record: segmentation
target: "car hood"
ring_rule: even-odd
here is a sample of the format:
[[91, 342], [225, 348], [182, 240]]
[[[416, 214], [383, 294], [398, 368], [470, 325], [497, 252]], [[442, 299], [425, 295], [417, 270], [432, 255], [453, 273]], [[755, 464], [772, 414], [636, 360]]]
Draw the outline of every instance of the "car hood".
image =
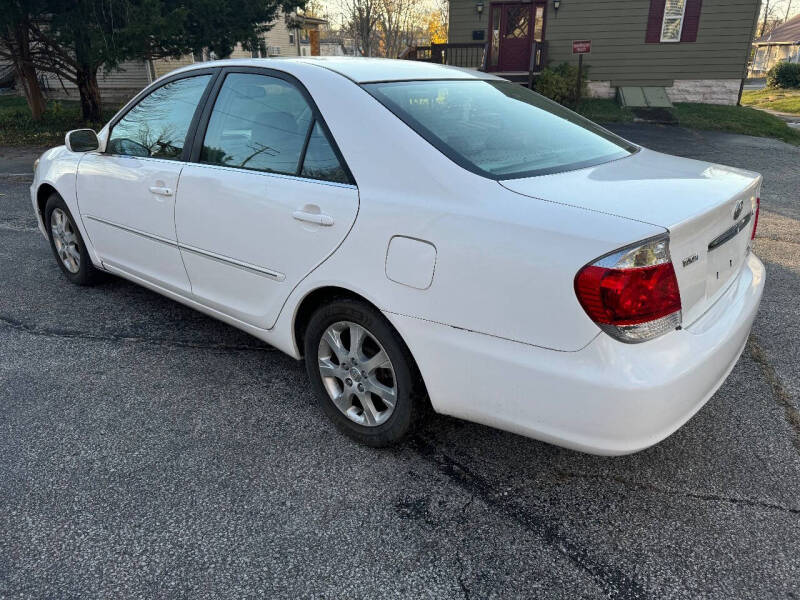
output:
[[610, 214], [667, 228], [705, 213], [753, 185], [761, 178], [757, 173], [726, 166], [672, 156], [642, 148], [631, 156], [593, 167], [556, 174], [500, 181], [501, 185], [522, 195]]

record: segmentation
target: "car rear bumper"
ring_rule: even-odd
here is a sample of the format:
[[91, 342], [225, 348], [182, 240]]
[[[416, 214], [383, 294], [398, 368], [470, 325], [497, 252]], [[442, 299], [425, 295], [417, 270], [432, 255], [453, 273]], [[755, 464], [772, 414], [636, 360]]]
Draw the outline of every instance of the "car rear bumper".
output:
[[702, 316], [690, 326], [641, 345], [623, 344], [602, 333], [580, 351], [563, 353], [391, 313], [385, 313], [405, 339], [419, 365], [435, 410], [447, 414], [589, 453], [615, 455], [637, 452], [665, 439], [691, 418], [721, 386], [743, 351], [762, 296], [765, 280], [764, 266], [755, 255], [749, 254], [741, 271], [724, 295]]

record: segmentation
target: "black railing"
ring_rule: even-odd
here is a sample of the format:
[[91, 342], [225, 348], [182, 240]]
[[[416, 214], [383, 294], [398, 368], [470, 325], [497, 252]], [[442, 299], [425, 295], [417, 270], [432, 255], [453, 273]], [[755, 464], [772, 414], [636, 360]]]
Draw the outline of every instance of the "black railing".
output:
[[469, 68], [482, 69], [484, 65], [485, 49], [485, 43], [454, 43], [432, 44], [428, 46], [419, 46], [407, 49], [400, 54], [399, 58]]

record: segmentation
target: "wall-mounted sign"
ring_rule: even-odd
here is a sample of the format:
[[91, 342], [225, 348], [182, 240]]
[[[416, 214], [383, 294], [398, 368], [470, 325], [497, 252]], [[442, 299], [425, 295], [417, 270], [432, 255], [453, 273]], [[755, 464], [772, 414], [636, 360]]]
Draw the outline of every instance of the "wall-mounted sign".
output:
[[572, 40], [572, 54], [586, 54], [591, 52], [591, 40]]

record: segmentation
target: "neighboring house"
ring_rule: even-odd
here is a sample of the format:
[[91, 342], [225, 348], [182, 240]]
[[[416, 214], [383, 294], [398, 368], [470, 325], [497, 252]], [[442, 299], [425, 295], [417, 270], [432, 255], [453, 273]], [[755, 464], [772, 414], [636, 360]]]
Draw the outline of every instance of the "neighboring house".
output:
[[[97, 76], [102, 99], [107, 102], [120, 103], [128, 100], [154, 80], [178, 68], [194, 63], [214, 59], [207, 51], [193, 55], [186, 55], [175, 59], [169, 58], [152, 60], [126, 61], [120, 64], [118, 68], [106, 73], [101, 71]], [[311, 31], [318, 30], [321, 25], [327, 24], [326, 20], [292, 14], [288, 15], [280, 12], [271, 29], [262, 35], [261, 48], [257, 51], [246, 51], [238, 44], [229, 58], [271, 57], [311, 55], [312, 51], [308, 44]], [[42, 74], [40, 78], [47, 96], [51, 98], [78, 98], [77, 87], [72, 83], [50, 74]], [[307, 41], [304, 47], [303, 38]]]
[[591, 40], [591, 53], [583, 58], [589, 69], [590, 91], [594, 96], [613, 97], [618, 87], [627, 86], [664, 87], [671, 101], [691, 101], [730, 104], [736, 104], [745, 71], [759, 9], [759, 0], [559, 0], [525, 2], [484, 2], [480, 0], [450, 0], [449, 44], [485, 44], [485, 68], [489, 71], [511, 74], [527, 73], [533, 52], [534, 71], [564, 62], [576, 63], [578, 57], [572, 54], [572, 41]]
[[354, 56], [356, 53], [356, 43], [354, 38], [345, 37], [332, 34], [328, 32], [322, 32], [320, 40], [320, 56]]
[[796, 63], [800, 63], [800, 14], [773, 29], [770, 33], [753, 41], [754, 53], [749, 75], [754, 78], [764, 77], [767, 71], [778, 62], [785, 61]]
[[[303, 15], [294, 14], [286, 15], [281, 12], [269, 32], [266, 33], [264, 38], [267, 51], [265, 57], [312, 55], [309, 45], [309, 39], [312, 31], [319, 31], [321, 26], [327, 25], [327, 20]], [[304, 44], [306, 48], [304, 52], [303, 48]]]

